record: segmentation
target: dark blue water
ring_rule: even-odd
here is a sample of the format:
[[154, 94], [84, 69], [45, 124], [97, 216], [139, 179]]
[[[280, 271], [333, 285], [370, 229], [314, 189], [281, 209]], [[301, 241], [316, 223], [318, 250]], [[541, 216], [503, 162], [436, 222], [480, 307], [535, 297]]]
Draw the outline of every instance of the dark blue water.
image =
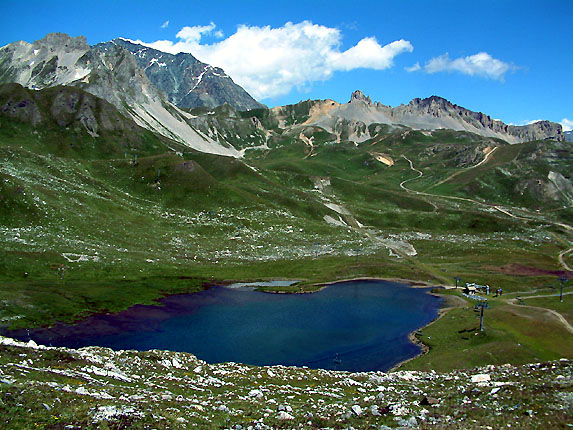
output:
[[409, 341], [408, 334], [436, 318], [441, 299], [426, 293], [427, 289], [410, 288], [399, 284], [381, 281], [353, 281], [331, 285], [317, 293], [292, 295], [263, 293], [250, 290], [215, 287], [200, 293], [170, 296], [161, 300], [162, 306], [136, 306], [119, 314], [94, 316], [74, 325], [59, 325], [49, 330], [39, 330], [31, 333], [31, 338], [39, 342], [56, 346], [78, 347], [96, 345], [119, 349], [134, 349], [138, 350], [159, 349], [189, 352], [210, 363], [231, 361], [257, 365], [280, 364], [355, 371], [387, 370], [396, 364], [420, 353], [420, 348]]

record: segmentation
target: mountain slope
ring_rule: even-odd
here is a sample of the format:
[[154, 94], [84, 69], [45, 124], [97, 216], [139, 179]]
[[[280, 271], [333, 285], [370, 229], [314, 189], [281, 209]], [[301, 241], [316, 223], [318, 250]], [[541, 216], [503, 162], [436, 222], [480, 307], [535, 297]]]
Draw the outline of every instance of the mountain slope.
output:
[[107, 49], [112, 45], [120, 46], [133, 54], [139, 67], [144, 70], [147, 76], [154, 86], [167, 94], [170, 102], [182, 108], [205, 107], [216, 107], [226, 103], [239, 110], [246, 110], [266, 107], [250, 96], [244, 89], [239, 86], [221, 69], [201, 62], [192, 55], [187, 53], [170, 54], [134, 43], [128, 40], [119, 38], [108, 42], [97, 44], [95, 48]]
[[5, 142], [17, 141], [19, 145], [43, 153], [48, 153], [60, 156], [98, 159], [142, 156], [163, 153], [170, 150], [182, 151], [186, 147], [137, 125], [132, 119], [120, 113], [113, 105], [102, 99], [75, 87], [63, 86], [50, 87], [42, 90], [31, 90], [15, 84], [0, 84], [0, 124], [3, 128], [1, 135]]
[[219, 143], [198, 132], [186, 122], [190, 115], [170, 103], [164, 94], [155, 88], [144, 73], [138, 66], [132, 54], [119, 46], [114, 46], [103, 49], [91, 49], [82, 36], [73, 38], [65, 34], [55, 33], [31, 44], [24, 42], [16, 42], [0, 48], [0, 83], [15, 82], [33, 89], [41, 89], [57, 85], [76, 86], [111, 103], [121, 112], [142, 126], [200, 151], [231, 156], [240, 155], [234, 148]]

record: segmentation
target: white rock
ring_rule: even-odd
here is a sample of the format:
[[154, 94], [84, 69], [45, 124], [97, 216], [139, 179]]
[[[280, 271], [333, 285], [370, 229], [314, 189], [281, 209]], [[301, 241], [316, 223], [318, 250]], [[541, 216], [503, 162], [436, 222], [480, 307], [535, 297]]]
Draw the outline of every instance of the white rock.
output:
[[362, 413], [362, 408], [358, 405], [353, 405], [351, 408], [352, 412], [358, 416], [360, 416]]
[[292, 412], [292, 407], [290, 405], [286, 405], [282, 404], [278, 406], [278, 411], [281, 411]]
[[294, 418], [294, 416], [285, 411], [280, 411], [278, 414], [277, 419], [282, 420], [293, 420]]
[[491, 380], [491, 378], [489, 374], [475, 374], [477, 375], [472, 375], [471, 380], [472, 384], [473, 383], [487, 382]]
[[197, 366], [197, 367], [193, 369], [193, 372], [198, 374], [199, 373], [203, 372], [202, 371], [202, 366]]
[[254, 389], [250, 391], [249, 391], [248, 395], [250, 396], [248, 397], [254, 397], [258, 399], [262, 398], [263, 397], [263, 393], [259, 390], [258, 389]]

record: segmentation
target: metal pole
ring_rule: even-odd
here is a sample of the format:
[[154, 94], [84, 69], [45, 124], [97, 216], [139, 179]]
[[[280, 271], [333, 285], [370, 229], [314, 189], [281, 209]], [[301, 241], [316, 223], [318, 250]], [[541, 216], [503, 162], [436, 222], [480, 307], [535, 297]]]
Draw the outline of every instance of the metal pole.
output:
[[483, 324], [484, 310], [484, 306], [482, 305], [479, 307], [481, 308], [480, 319], [480, 331], [483, 331]]
[[561, 284], [560, 293], [560, 302], [563, 302], [563, 292], [564, 284], [568, 279], [564, 277], [560, 277], [559, 280]]

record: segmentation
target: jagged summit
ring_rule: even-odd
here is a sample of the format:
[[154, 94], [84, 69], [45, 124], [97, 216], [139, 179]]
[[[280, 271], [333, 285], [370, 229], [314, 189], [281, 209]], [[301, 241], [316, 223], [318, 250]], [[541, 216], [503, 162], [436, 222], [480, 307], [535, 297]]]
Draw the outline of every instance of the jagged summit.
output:
[[369, 105], [373, 104], [372, 103], [370, 97], [365, 95], [362, 91], [358, 90], [357, 90], [352, 93], [349, 103], [351, 103], [357, 101], [361, 101], [366, 103]]
[[[392, 125], [404, 125], [414, 129], [430, 130], [441, 129], [450, 129], [460, 131], [467, 131], [487, 137], [499, 138], [512, 143], [517, 143], [535, 140], [551, 139], [561, 141], [565, 139], [561, 125], [546, 120], [523, 126], [508, 125], [481, 112], [475, 112], [455, 104], [444, 98], [434, 95], [427, 98], [415, 98], [405, 105], [401, 105], [396, 107], [386, 106], [378, 102], [373, 102], [362, 91], [358, 90], [352, 93], [349, 103], [329, 112], [328, 118], [318, 118], [316, 122], [334, 130], [335, 126], [331, 119], [337, 116], [348, 121], [361, 122], [366, 125], [377, 123]], [[362, 133], [360, 139], [365, 140], [369, 138], [368, 133]]]
[[81, 35], [76, 37], [73, 37], [65, 33], [56, 32], [58, 33], [49, 33], [42, 39], [38, 40], [34, 42], [35, 45], [44, 47], [61, 46], [70, 50], [74, 50], [89, 49], [89, 46], [85, 37], [86, 36]]

